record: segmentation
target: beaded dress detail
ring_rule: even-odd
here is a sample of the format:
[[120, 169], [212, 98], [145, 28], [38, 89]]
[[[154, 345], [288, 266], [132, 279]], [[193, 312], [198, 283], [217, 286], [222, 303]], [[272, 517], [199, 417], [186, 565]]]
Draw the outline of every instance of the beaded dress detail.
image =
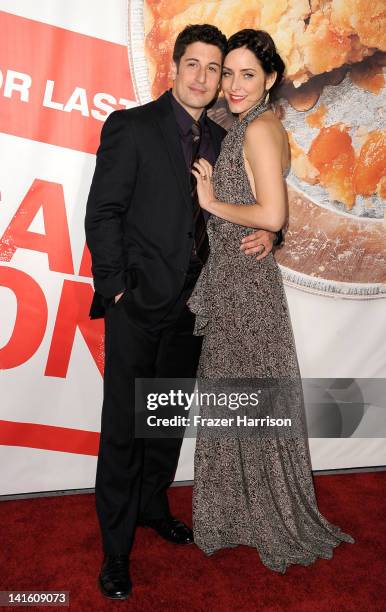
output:
[[[240, 251], [241, 238], [254, 230], [225, 221], [212, 215], [207, 224], [210, 254], [187, 305], [196, 316], [195, 334], [204, 336], [197, 377], [203, 381], [237, 379], [290, 380], [294, 382], [291, 404], [284, 407], [296, 422], [296, 433], [293, 437], [273, 434], [243, 438], [229, 434], [210, 438], [198, 427], [195, 456], [195, 479], [193, 501], [193, 526], [195, 543], [208, 555], [217, 550], [242, 544], [255, 547], [263, 564], [274, 571], [284, 573], [290, 564], [310, 565], [319, 557], [331, 559], [334, 548], [342, 542], [354, 542], [352, 537], [327, 521], [318, 510], [313, 484], [299, 369], [289, 312], [280, 271], [272, 253], [260, 261]], [[216, 197], [226, 203], [254, 205], [256, 201], [246, 172], [243, 155], [243, 145], [248, 125], [271, 106], [260, 102], [240, 122], [237, 118], [223, 141], [221, 151], [214, 169], [213, 180]]]

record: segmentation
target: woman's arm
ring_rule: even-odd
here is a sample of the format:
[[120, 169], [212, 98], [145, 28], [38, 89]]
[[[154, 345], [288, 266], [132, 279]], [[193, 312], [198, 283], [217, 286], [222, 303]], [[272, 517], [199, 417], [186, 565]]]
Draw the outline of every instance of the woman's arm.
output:
[[210, 213], [230, 222], [248, 227], [265, 229], [275, 232], [282, 228], [286, 220], [288, 206], [286, 185], [282, 174], [281, 153], [281, 140], [269, 124], [264, 121], [255, 121], [247, 127], [245, 142], [245, 155], [252, 172], [256, 196], [256, 204], [250, 205], [227, 204], [216, 199], [211, 181], [203, 178], [206, 174], [209, 180], [212, 174], [212, 168], [207, 160], [201, 159], [195, 164], [193, 172], [197, 180], [197, 191], [200, 205]]

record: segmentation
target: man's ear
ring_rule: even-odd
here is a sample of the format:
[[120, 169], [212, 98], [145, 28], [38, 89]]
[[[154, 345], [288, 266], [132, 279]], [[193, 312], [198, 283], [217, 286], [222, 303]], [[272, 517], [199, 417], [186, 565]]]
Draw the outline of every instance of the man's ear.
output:
[[178, 68], [175, 62], [173, 60], [170, 67], [169, 76], [170, 74], [170, 79], [174, 81], [176, 77], [178, 70]]

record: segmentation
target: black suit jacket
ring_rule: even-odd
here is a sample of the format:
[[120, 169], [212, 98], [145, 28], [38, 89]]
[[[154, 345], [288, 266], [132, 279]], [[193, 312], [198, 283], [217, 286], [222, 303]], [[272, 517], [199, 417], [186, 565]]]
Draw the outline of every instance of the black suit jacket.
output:
[[[114, 296], [124, 290], [124, 306], [135, 322], [143, 327], [153, 326], [164, 317], [176, 301], [183, 286], [193, 246], [193, 208], [190, 192], [190, 179], [185, 163], [173, 110], [168, 95], [164, 94], [154, 102], [133, 109], [116, 111], [109, 116], [102, 129], [100, 146], [97, 152], [96, 165], [87, 204], [85, 224], [87, 244], [91, 253], [95, 293], [90, 312], [91, 318], [101, 317]], [[216, 158], [226, 131], [208, 118]]]

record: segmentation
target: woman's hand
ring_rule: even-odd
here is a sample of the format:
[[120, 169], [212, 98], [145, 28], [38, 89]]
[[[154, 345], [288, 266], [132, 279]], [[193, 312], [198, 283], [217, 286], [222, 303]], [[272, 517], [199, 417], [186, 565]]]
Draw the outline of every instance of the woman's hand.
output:
[[210, 211], [211, 206], [216, 200], [212, 182], [213, 169], [211, 165], [207, 160], [201, 158], [193, 164], [192, 174], [194, 175], [197, 181], [197, 193], [200, 206], [204, 209]]

